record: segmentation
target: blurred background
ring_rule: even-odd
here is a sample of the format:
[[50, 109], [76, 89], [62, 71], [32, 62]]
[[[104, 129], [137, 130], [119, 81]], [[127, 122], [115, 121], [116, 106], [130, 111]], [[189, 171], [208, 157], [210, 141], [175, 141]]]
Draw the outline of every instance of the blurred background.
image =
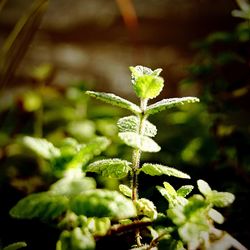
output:
[[[130, 151], [117, 139], [116, 120], [127, 112], [88, 99], [84, 94], [84, 90], [91, 90], [112, 92], [137, 103], [130, 81], [130, 73], [128, 67], [140, 64], [154, 69], [163, 68], [162, 76], [165, 80], [165, 87], [159, 98], [178, 97], [187, 95], [198, 96], [202, 103], [171, 110], [155, 116], [151, 121], [157, 125], [159, 131], [156, 140], [162, 148], [161, 152], [156, 154], [145, 154], [142, 160], [156, 162], [176, 167], [190, 174], [194, 185], [197, 179], [205, 179], [215, 190], [233, 192], [237, 196], [234, 204], [226, 210], [222, 211], [226, 218], [223, 228], [246, 246], [249, 246], [249, 205], [247, 201], [250, 192], [249, 115], [250, 59], [250, 4], [245, 0], [118, 0], [76, 0], [72, 1], [60, 0], [0, 0], [0, 46], [1, 50], [0, 67], [0, 181], [1, 206], [0, 211], [0, 242], [3, 246], [14, 241], [26, 239], [28, 231], [31, 236], [28, 240], [31, 246], [43, 235], [46, 239], [51, 239], [52, 243], [44, 242], [37, 249], [53, 248], [53, 240], [57, 236], [57, 231], [48, 232], [46, 226], [13, 221], [8, 215], [9, 209], [22, 197], [28, 194], [44, 190], [56, 179], [49, 167], [27, 151], [18, 141], [19, 136], [26, 135], [46, 138], [55, 144], [64, 138], [70, 136], [83, 143], [87, 142], [97, 135], [104, 135], [113, 141], [105, 155], [129, 158]], [[160, 203], [160, 197], [154, 189], [154, 185], [160, 184], [165, 180], [157, 177], [150, 187], [144, 185], [148, 182], [146, 176], [141, 185], [141, 194]], [[108, 188], [115, 188], [118, 184], [113, 180], [99, 179], [99, 185]], [[176, 182], [177, 186], [184, 183]]]

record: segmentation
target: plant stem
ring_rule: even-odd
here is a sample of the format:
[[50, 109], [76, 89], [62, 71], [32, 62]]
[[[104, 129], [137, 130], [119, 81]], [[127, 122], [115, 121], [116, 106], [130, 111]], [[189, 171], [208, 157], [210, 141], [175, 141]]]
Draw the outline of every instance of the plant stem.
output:
[[[138, 170], [140, 167], [141, 150], [139, 149], [135, 149], [133, 150], [132, 161], [132, 188], [131, 186], [132, 192], [132, 201], [136, 201], [138, 198]], [[144, 131], [145, 123], [146, 118], [147, 120], [147, 116], [144, 115], [144, 112], [147, 106], [147, 100], [142, 99], [141, 102], [141, 108], [143, 112], [142, 113], [139, 118], [139, 135], [143, 135]], [[136, 236], [135, 234], [136, 242], [137, 246], [139, 247], [142, 245], [140, 240], [141, 238], [139, 229], [136, 229]]]

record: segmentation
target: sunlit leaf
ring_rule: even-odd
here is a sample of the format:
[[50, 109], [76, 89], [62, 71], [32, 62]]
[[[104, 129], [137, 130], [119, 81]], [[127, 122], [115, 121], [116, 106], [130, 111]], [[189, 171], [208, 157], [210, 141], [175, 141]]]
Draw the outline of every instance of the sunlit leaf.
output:
[[16, 250], [27, 246], [28, 245], [24, 242], [17, 242], [13, 243], [3, 248], [3, 250]]
[[174, 107], [178, 105], [189, 103], [192, 103], [199, 102], [199, 99], [196, 97], [183, 97], [181, 98], [174, 98], [164, 99], [160, 101], [148, 106], [146, 111], [145, 114], [150, 115], [160, 112], [160, 111]]
[[99, 99], [104, 102], [112, 104], [112, 105], [127, 109], [136, 114], [142, 113], [140, 107], [129, 101], [113, 94], [111, 93], [98, 92], [90, 91], [86, 91], [85, 93], [90, 96]]
[[174, 168], [169, 167], [158, 164], [144, 163], [140, 170], [146, 174], [153, 176], [165, 175], [172, 176], [180, 178], [183, 178], [190, 179], [190, 176]]
[[134, 82], [133, 87], [137, 96], [143, 99], [152, 99], [158, 96], [162, 90], [164, 85], [164, 80], [162, 77], [151, 75], [144, 75], [137, 77], [135, 81]]
[[156, 152], [160, 151], [161, 148], [160, 147], [157, 143], [150, 138], [146, 136], [143, 136], [133, 132], [123, 132], [118, 134], [121, 139], [129, 146], [139, 149], [145, 152]]
[[224, 218], [223, 215], [216, 210], [214, 209], [210, 209], [208, 213], [209, 217], [214, 221], [219, 224], [222, 224], [224, 222]]
[[198, 180], [197, 182], [198, 188], [201, 193], [206, 196], [206, 195], [210, 194], [212, 190], [209, 185], [208, 183], [203, 180]]
[[49, 192], [44, 192], [40, 193], [32, 194], [20, 200], [10, 211], [10, 215], [15, 218], [24, 219], [30, 219], [37, 218], [41, 220], [48, 220], [57, 218], [59, 216], [67, 210], [68, 206], [68, 200], [67, 198], [63, 196], [50, 194]]
[[56, 250], [94, 250], [95, 248], [95, 241], [93, 235], [89, 232], [87, 230], [83, 231], [81, 228], [77, 227], [70, 231], [66, 231], [66, 230], [61, 233], [59, 240], [56, 245]]
[[183, 186], [177, 190], [177, 195], [180, 196], [185, 197], [192, 191], [194, 187], [191, 185], [185, 185]]
[[132, 192], [131, 188], [128, 187], [128, 186], [121, 184], [120, 183], [119, 188], [120, 192], [124, 195], [131, 198], [132, 196]]
[[90, 190], [85, 192], [78, 195], [74, 198], [71, 203], [71, 207], [72, 211], [79, 215], [84, 215], [88, 217], [109, 217], [113, 219], [122, 219], [136, 216], [136, 211], [132, 201], [121, 194], [119, 192], [115, 191], [97, 189], [95, 190]]
[[218, 207], [224, 207], [228, 206], [235, 201], [235, 197], [232, 193], [226, 192], [219, 192], [215, 190], [214, 190], [206, 197], [207, 199], [207, 200], [213, 204]]
[[111, 223], [110, 219], [106, 217], [102, 218], [90, 217], [92, 218], [88, 218], [84, 227], [87, 227], [90, 232], [95, 235], [102, 236], [106, 235], [106, 234], [110, 228], [111, 224]]
[[131, 72], [132, 80], [133, 85], [134, 83], [134, 81], [139, 77], [144, 75], [148, 75], [159, 76], [159, 74], [160, 74], [162, 70], [161, 68], [157, 68], [156, 70], [153, 70], [147, 67], [140, 65], [138, 65], [134, 67], [132, 66], [129, 67], [129, 68]]
[[85, 169], [86, 172], [95, 172], [100, 174], [105, 177], [116, 178], [122, 178], [126, 176], [131, 168], [131, 163], [125, 160], [117, 159], [106, 159], [102, 160], [96, 161], [87, 166]]
[[[128, 117], [124, 117], [118, 120], [117, 124], [119, 129], [119, 132], [133, 132], [137, 133], [139, 132], [140, 122], [139, 118], [135, 116], [126, 116]], [[147, 120], [144, 123], [144, 130], [143, 135], [146, 136], [153, 137], [157, 134], [157, 130], [156, 126], [151, 123]]]
[[38, 155], [48, 160], [50, 160], [52, 159], [60, 156], [60, 150], [53, 145], [52, 143], [45, 139], [40, 138], [36, 138], [28, 136], [24, 136], [22, 139], [22, 143], [28, 148]]
[[154, 219], [156, 219], [157, 215], [157, 211], [155, 206], [152, 201], [149, 200], [144, 198], [142, 198], [135, 201], [135, 205], [137, 210], [137, 214], [140, 215], [146, 216], [153, 220]]

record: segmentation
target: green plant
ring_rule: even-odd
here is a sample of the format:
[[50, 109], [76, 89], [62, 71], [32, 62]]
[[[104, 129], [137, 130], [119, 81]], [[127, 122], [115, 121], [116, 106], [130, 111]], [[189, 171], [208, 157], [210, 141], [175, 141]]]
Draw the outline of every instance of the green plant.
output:
[[[228, 192], [220, 192], [211, 189], [208, 183], [203, 180], [196, 181], [201, 194], [195, 194], [187, 198], [194, 187], [190, 185], [184, 185], [176, 190], [171, 184], [165, 181], [164, 187], [156, 186], [160, 193], [168, 202], [166, 211], [158, 212], [156, 207], [152, 201], [146, 198], [139, 198], [139, 192], [138, 175], [143, 174], [151, 176], [171, 176], [189, 180], [189, 175], [177, 169], [159, 164], [147, 163], [141, 163], [141, 152], [159, 152], [161, 148], [153, 139], [157, 132], [156, 126], [149, 122], [148, 117], [161, 111], [182, 104], [198, 102], [198, 97], [188, 97], [164, 99], [148, 106], [148, 100], [158, 97], [164, 85], [164, 79], [159, 76], [161, 69], [152, 70], [142, 66], [130, 67], [132, 74], [132, 83], [135, 93], [140, 99], [140, 106], [113, 94], [90, 91], [85, 93], [110, 104], [132, 111], [133, 115], [124, 117], [118, 120], [119, 137], [124, 143], [132, 148], [132, 161], [116, 158], [106, 159], [102, 158], [88, 163], [91, 159], [105, 150], [109, 143], [105, 138], [96, 138], [96, 141], [85, 145], [81, 145], [69, 139], [64, 146], [56, 147], [45, 139], [25, 137], [24, 142], [38, 154], [50, 161], [51, 165], [56, 166], [62, 178], [52, 185], [49, 191], [30, 195], [22, 199], [11, 209], [10, 213], [14, 218], [31, 219], [35, 218], [56, 223], [61, 232], [57, 245], [57, 250], [81, 250], [101, 248], [98, 244], [103, 238], [133, 232], [132, 237], [136, 240], [127, 249], [228, 249], [232, 247], [239, 249], [246, 249], [240, 243], [227, 233], [214, 227], [214, 223], [222, 224], [224, 219], [220, 212], [213, 207], [226, 207], [234, 201], [234, 195]], [[99, 174], [106, 178], [125, 179], [128, 175], [132, 186], [120, 184], [119, 188], [120, 192], [116, 190], [108, 190], [96, 188], [94, 178], [86, 176], [92, 172]], [[116, 249], [122, 246], [115, 246]]]

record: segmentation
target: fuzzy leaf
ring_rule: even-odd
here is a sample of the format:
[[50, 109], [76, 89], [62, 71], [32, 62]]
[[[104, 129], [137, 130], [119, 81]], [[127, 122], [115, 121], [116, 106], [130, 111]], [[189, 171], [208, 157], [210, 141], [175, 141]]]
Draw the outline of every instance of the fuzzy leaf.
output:
[[119, 188], [120, 192], [124, 195], [131, 198], [132, 196], [132, 192], [131, 188], [128, 187], [128, 186], [121, 184], [120, 183]]
[[142, 198], [135, 201], [135, 205], [137, 210], [137, 214], [139, 215], [143, 215], [148, 217], [153, 220], [154, 219], [156, 219], [157, 215], [157, 211], [155, 206], [152, 201], [149, 200], [144, 198]]
[[157, 68], [156, 70], [153, 70], [147, 67], [139, 65], [138, 65], [134, 67], [133, 66], [129, 67], [130, 70], [132, 74], [131, 73], [132, 78], [132, 82], [134, 85], [134, 81], [139, 77], [144, 75], [148, 75], [159, 76], [159, 74], [160, 74], [162, 70], [161, 68]]
[[125, 160], [117, 159], [113, 158], [115, 159], [107, 159], [96, 161], [92, 163], [85, 168], [85, 171], [90, 172], [95, 172], [100, 174], [105, 177], [116, 178], [122, 178], [126, 176], [131, 168], [131, 166], [130, 168], [131, 163]]
[[98, 218], [93, 217], [89, 218], [88, 218], [84, 227], [86, 226], [91, 233], [95, 235], [102, 236], [106, 235], [106, 234], [110, 228], [111, 224], [111, 223], [110, 219], [106, 217], [102, 218]]
[[92, 159], [93, 157], [98, 155], [103, 151], [109, 146], [110, 142], [106, 137], [100, 137], [102, 136], [92, 139], [89, 143], [82, 147], [79, 151], [68, 164], [67, 167], [68, 168], [75, 168], [79, 167], [84, 166], [88, 163], [88, 161]]
[[144, 163], [140, 170], [141, 171], [142, 171], [146, 174], [153, 176], [165, 175], [178, 177], [179, 178], [183, 178], [190, 179], [190, 176], [174, 168], [172, 168], [158, 164]]
[[84, 215], [88, 217], [109, 217], [113, 219], [122, 219], [136, 216], [136, 211], [133, 202], [129, 199], [125, 197], [117, 191], [113, 191], [101, 189], [96, 189], [94, 190], [90, 190], [82, 193], [73, 198], [71, 202], [71, 207], [72, 211], [79, 215]]
[[94, 238], [92, 234], [86, 230], [84, 231], [80, 229], [82, 228], [77, 227], [70, 231], [66, 231], [66, 230], [61, 233], [59, 240], [56, 245], [56, 250], [94, 250], [95, 248], [95, 242]]
[[120, 138], [124, 141], [125, 144], [134, 148], [140, 149], [141, 151], [148, 152], [157, 152], [161, 149], [159, 145], [150, 138], [146, 136], [143, 136], [133, 132], [123, 132], [118, 134]]
[[208, 213], [209, 217], [214, 221], [219, 224], [220, 224], [224, 223], [224, 219], [223, 215], [216, 210], [214, 209], [210, 209]]
[[137, 77], [134, 82], [133, 87], [138, 97], [144, 99], [152, 99], [158, 96], [162, 90], [164, 85], [164, 80], [162, 77], [151, 75], [143, 75], [138, 77]]
[[177, 190], [177, 195], [180, 196], [185, 197], [192, 191], [194, 187], [191, 185], [185, 185], [183, 186]]
[[158, 191], [160, 192], [162, 196], [166, 198], [168, 201], [168, 202], [172, 204], [177, 197], [177, 194], [175, 190], [169, 183], [165, 182], [164, 183], [164, 187], [166, 188], [160, 187], [162, 186], [157, 186]]
[[148, 106], [146, 110], [145, 114], [150, 115], [154, 114], [166, 109], [174, 107], [177, 105], [189, 103], [192, 103], [199, 102], [199, 99], [196, 97], [183, 97], [181, 98], [174, 98], [164, 99], [160, 101]]
[[3, 250], [16, 250], [27, 246], [28, 245], [24, 242], [17, 242], [13, 243], [3, 248]]
[[[117, 124], [119, 129], [119, 132], [133, 132], [138, 133], [139, 131], [139, 118], [135, 116], [126, 116], [128, 117], [124, 117], [118, 120]], [[154, 137], [157, 133], [157, 129], [155, 125], [146, 120], [145, 123], [145, 127], [143, 135], [145, 136]]]
[[232, 193], [226, 192], [219, 192], [215, 190], [214, 190], [206, 197], [207, 199], [207, 200], [213, 204], [218, 207], [224, 207], [228, 206], [235, 201], [235, 197]]
[[58, 195], [63, 195], [70, 198], [84, 191], [97, 188], [96, 187], [96, 183], [94, 179], [89, 177], [81, 176], [77, 176], [69, 177], [67, 176], [63, 178], [54, 183], [50, 188], [51, 193]]
[[37, 218], [43, 220], [47, 220], [54, 219], [58, 217], [67, 210], [68, 206], [68, 200], [67, 198], [63, 196], [50, 194], [49, 192], [44, 192], [40, 193], [32, 194], [20, 200], [10, 211], [10, 215], [15, 218], [24, 219], [30, 219]]
[[140, 107], [129, 101], [113, 94], [111, 93], [98, 92], [90, 91], [86, 91], [85, 93], [90, 96], [98, 99], [107, 103], [109, 103], [115, 106], [116, 106], [127, 109], [136, 114], [142, 113]]
[[24, 136], [22, 139], [22, 143], [28, 148], [38, 155], [39, 156], [43, 157], [45, 159], [50, 160], [56, 157], [59, 157], [60, 155], [60, 150], [57, 148], [50, 142], [45, 139], [31, 137], [29, 136]]
[[203, 180], [198, 180], [197, 183], [199, 191], [205, 196], [209, 195], [212, 191], [212, 190], [209, 185], [208, 183]]

